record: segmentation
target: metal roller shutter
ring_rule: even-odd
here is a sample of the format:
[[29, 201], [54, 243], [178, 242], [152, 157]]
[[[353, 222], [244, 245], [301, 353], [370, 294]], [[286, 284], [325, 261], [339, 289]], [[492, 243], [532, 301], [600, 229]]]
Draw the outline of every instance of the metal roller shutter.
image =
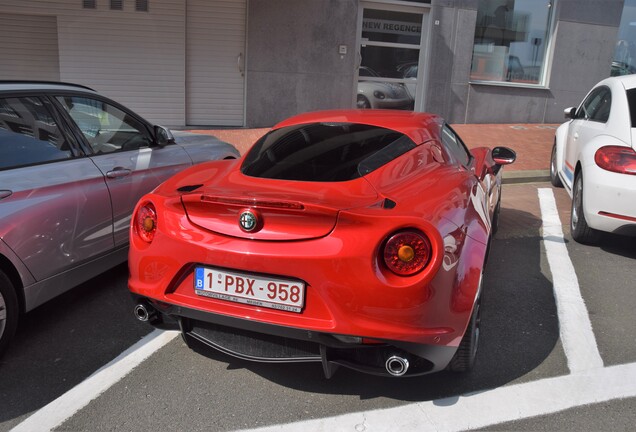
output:
[[245, 82], [243, 73], [245, 62], [246, 0], [188, 0], [186, 15], [186, 90], [187, 97], [186, 120], [188, 125], [244, 126], [244, 98]]
[[44, 16], [9, 14], [0, 13], [0, 79], [60, 80], [60, 75], [57, 24], [57, 18], [53, 16]]

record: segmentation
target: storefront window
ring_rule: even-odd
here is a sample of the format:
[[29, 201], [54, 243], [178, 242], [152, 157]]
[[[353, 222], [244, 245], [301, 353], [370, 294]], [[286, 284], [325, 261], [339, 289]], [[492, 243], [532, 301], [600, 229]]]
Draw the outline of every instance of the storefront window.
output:
[[536, 85], [544, 84], [548, 44], [550, 35], [552, 12], [555, 0], [479, 0], [471, 72], [471, 81], [499, 82]]
[[422, 37], [423, 17], [422, 13], [416, 13], [378, 9], [364, 8], [360, 38], [358, 80], [356, 103], [358, 108], [413, 109], [416, 99], [418, 71]]
[[618, 38], [611, 68], [611, 76], [616, 76], [636, 73], [636, 0], [625, 0], [618, 34]]

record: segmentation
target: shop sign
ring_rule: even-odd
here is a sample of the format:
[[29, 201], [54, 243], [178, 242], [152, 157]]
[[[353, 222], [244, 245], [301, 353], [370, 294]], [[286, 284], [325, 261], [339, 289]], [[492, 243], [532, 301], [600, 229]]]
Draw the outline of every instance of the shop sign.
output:
[[390, 20], [365, 18], [363, 20], [363, 32], [385, 33], [412, 36], [421, 36], [421, 24], [410, 22], [406, 22]]

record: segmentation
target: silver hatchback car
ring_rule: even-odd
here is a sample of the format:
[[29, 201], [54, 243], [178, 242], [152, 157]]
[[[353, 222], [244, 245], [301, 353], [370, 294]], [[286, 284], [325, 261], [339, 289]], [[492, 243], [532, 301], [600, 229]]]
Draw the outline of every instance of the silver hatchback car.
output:
[[216, 159], [236, 158], [240, 155], [235, 148], [212, 137], [178, 132], [172, 133], [164, 127], [152, 125], [128, 109], [88, 88], [74, 84], [0, 81], [0, 356], [5, 350], [16, 329], [20, 315], [127, 259], [128, 231], [132, 210], [140, 197], [180, 170], [199, 162]]

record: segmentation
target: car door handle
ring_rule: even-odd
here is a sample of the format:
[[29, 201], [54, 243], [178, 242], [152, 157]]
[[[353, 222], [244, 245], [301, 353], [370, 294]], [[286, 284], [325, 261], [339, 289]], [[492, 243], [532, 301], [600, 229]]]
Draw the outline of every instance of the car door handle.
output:
[[116, 167], [112, 170], [107, 172], [106, 175], [108, 178], [112, 178], [112, 179], [125, 177], [131, 174], [132, 170], [121, 167]]
[[12, 195], [12, 191], [10, 190], [0, 190], [0, 199], [3, 199], [8, 197]]

